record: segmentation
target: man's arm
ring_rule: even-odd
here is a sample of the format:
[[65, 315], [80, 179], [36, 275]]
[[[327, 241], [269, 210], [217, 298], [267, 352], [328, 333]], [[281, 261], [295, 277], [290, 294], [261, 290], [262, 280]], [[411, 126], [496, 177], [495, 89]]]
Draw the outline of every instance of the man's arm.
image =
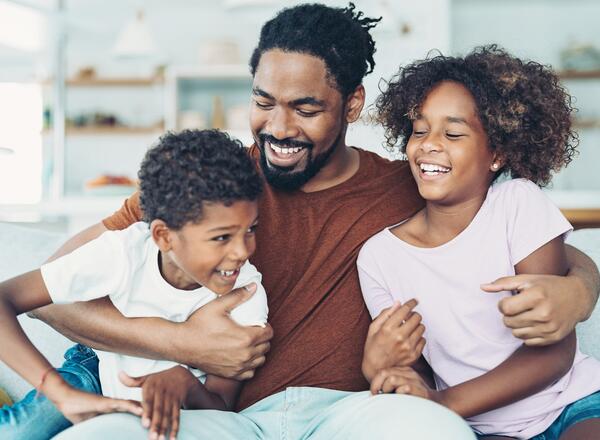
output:
[[524, 341], [525, 345], [536, 346], [552, 344], [564, 338], [573, 331], [577, 323], [588, 319], [595, 307], [600, 289], [600, 275], [594, 262], [586, 255], [570, 245], [566, 245], [566, 252], [569, 269], [567, 276], [541, 275], [519, 275], [501, 278], [488, 285], [483, 285], [482, 289], [488, 292], [496, 292], [506, 290], [515, 290], [520, 294], [502, 299], [499, 303], [499, 307], [504, 316], [504, 324], [513, 330], [513, 334]]
[[[253, 291], [238, 289], [198, 309], [185, 323], [175, 323], [158, 318], [125, 318], [107, 298], [68, 305], [51, 305], [32, 312], [33, 317], [40, 319], [71, 339], [101, 350], [117, 352], [139, 357], [170, 360], [199, 368], [205, 372], [226, 377], [245, 379], [252, 377], [254, 369], [263, 364], [272, 334], [272, 328], [243, 327], [230, 320], [229, 311], [250, 297]], [[55, 259], [98, 237], [106, 228], [100, 223], [81, 232], [65, 243], [50, 259]]]

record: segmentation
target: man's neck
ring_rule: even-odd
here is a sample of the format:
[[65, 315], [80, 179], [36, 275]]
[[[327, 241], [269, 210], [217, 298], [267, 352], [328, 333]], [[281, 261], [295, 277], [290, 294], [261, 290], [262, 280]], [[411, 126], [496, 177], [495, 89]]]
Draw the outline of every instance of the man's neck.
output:
[[338, 146], [327, 164], [311, 179], [299, 189], [303, 192], [308, 193], [320, 191], [336, 186], [346, 181], [356, 174], [360, 165], [360, 157], [357, 150], [349, 147], [343, 143]]

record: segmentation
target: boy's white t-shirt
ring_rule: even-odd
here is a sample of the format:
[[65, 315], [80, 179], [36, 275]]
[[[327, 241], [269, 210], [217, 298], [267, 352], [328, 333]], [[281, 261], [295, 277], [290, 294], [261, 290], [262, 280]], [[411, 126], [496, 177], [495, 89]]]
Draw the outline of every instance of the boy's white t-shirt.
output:
[[[183, 322], [197, 309], [217, 298], [216, 294], [204, 286], [191, 291], [177, 289], [166, 282], [160, 272], [158, 263], [159, 251], [151, 236], [147, 222], [138, 222], [121, 231], [107, 231], [96, 239], [60, 258], [41, 267], [42, 276], [53, 303], [70, 303], [78, 301], [89, 301], [101, 297], [108, 296], [119, 311], [126, 317], [157, 317], [176, 322]], [[147, 359], [97, 350], [100, 378], [103, 394], [110, 397], [142, 401], [141, 388], [128, 388], [121, 383], [118, 377], [119, 370], [135, 377], [163, 371], [179, 364], [169, 361]], [[253, 282], [257, 284], [257, 290], [251, 298], [231, 311], [231, 316], [239, 325], [266, 325], [268, 312], [266, 294], [261, 282], [261, 274], [247, 261], [241, 268], [234, 289]], [[202, 380], [205, 373], [195, 369], [190, 370]]]
[[[482, 207], [467, 228], [449, 242], [434, 248], [420, 248], [401, 241], [387, 228], [369, 239], [359, 253], [357, 264], [362, 291], [368, 308], [373, 318], [396, 301], [405, 302], [412, 298], [420, 300], [415, 310], [422, 314], [426, 343], [423, 354], [433, 369], [437, 388], [444, 389], [480, 376], [496, 367], [523, 344], [503, 323], [497, 302], [512, 292], [486, 293], [480, 289], [480, 285], [515, 273], [514, 266], [533, 252], [556, 237], [566, 234], [573, 228], [542, 191], [531, 181], [516, 179], [491, 186]], [[600, 389], [600, 362], [577, 351], [573, 366], [567, 374], [545, 390], [515, 403], [468, 419], [471, 426], [481, 433], [523, 438], [529, 438], [544, 431], [567, 405]]]

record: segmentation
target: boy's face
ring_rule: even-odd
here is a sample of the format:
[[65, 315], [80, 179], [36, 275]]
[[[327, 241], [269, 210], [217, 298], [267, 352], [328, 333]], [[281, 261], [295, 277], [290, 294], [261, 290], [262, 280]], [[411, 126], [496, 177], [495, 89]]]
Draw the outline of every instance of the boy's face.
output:
[[[219, 203], [203, 203], [203, 219], [198, 224], [188, 223], [178, 231], [168, 230], [169, 242], [168, 250], [162, 252], [162, 274], [168, 282], [178, 288], [189, 290], [203, 285], [219, 295], [227, 293], [233, 288], [241, 267], [255, 250], [255, 231], [258, 221], [257, 201], [238, 201], [229, 206]], [[159, 247], [163, 250], [159, 239]]]
[[254, 139], [261, 152], [261, 167], [268, 181], [274, 186], [290, 190], [299, 188], [330, 162], [337, 147], [343, 143], [347, 122], [345, 112], [345, 102], [340, 93], [332, 84], [323, 60], [308, 54], [273, 49], [262, 54], [253, 82], [253, 91], [250, 115], [250, 123]]
[[453, 205], [478, 198], [485, 194], [493, 177], [490, 167], [494, 161], [494, 155], [488, 144], [487, 136], [478, 116], [477, 106], [470, 92], [460, 83], [445, 81], [433, 87], [420, 107], [417, 119], [413, 121], [413, 131], [407, 144], [406, 153], [421, 195], [428, 201], [444, 205]]

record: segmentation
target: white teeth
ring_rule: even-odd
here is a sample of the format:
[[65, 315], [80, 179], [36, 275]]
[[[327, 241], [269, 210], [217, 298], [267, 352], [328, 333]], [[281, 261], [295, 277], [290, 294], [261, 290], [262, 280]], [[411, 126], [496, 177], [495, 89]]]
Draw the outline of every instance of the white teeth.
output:
[[220, 275], [225, 276], [231, 276], [237, 271], [235, 270], [228, 271], [226, 270], [219, 270]]
[[304, 148], [296, 147], [287, 147], [283, 148], [270, 144], [270, 146], [276, 153], [281, 154], [288, 154], [286, 155], [297, 153], [303, 149]]
[[423, 172], [440, 173], [446, 173], [450, 171], [450, 168], [445, 167], [438, 165], [425, 163], [421, 163], [423, 164], [420, 164], [420, 168]]

